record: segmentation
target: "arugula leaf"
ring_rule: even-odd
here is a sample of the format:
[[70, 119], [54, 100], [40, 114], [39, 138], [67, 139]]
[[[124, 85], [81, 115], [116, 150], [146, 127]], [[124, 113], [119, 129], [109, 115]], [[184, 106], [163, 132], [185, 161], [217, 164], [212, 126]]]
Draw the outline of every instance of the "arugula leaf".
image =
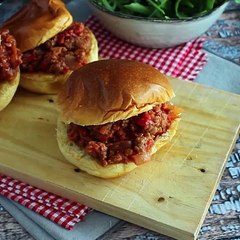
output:
[[139, 3], [136, 2], [134, 3], [124, 5], [124, 9], [125, 8], [131, 12], [139, 13], [140, 14], [144, 16], [149, 16], [152, 12], [149, 8]]
[[213, 9], [215, 1], [216, 0], [207, 0], [206, 3], [206, 10], [210, 10]]
[[[93, 1], [111, 11], [119, 12], [135, 16], [140, 16], [150, 18], [169, 19], [173, 18], [184, 19], [195, 16], [201, 16], [221, 5], [228, 0], [132, 0], [134, 1], [128, 0], [93, 0]], [[240, 3], [240, 0], [235, 0], [236, 3]]]
[[164, 18], [165, 13], [163, 9], [162, 9], [160, 4], [158, 2], [158, 4], [151, 0], [148, 0], [148, 3], [155, 8], [156, 11], [155, 14], [156, 15], [160, 17], [163, 17]]

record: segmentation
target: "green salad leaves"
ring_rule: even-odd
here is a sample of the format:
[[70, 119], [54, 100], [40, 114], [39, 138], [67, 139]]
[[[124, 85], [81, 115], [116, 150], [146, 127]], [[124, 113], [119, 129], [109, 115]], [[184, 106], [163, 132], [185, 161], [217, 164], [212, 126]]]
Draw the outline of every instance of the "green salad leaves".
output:
[[125, 14], [144, 17], [150, 18], [167, 19], [177, 18], [178, 19], [186, 19], [190, 17], [197, 16], [201, 16], [223, 4], [227, 0], [132, 0], [134, 1], [126, 0], [95, 0], [93, 1], [111, 11], [124, 13]]

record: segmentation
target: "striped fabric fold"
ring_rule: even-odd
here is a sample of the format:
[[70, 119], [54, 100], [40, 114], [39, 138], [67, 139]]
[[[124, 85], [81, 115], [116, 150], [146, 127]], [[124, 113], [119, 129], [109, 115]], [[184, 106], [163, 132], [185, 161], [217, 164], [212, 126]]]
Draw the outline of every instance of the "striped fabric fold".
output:
[[91, 209], [86, 206], [59, 196], [34, 187], [30, 185], [23, 183], [8, 176], [0, 175], [0, 194], [1, 194], [29, 208], [61, 226], [69, 230], [73, 228], [76, 223], [82, 221], [84, 217]]

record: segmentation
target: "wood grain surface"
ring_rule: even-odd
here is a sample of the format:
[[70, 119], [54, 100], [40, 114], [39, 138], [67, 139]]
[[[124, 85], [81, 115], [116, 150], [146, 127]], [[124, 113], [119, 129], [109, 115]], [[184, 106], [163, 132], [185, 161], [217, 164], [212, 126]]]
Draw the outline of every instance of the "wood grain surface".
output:
[[[230, 157], [218, 188], [216, 192], [210, 208], [199, 233], [198, 240], [240, 240], [240, 220], [239, 216], [240, 208], [240, 184], [239, 180], [240, 176], [240, 171], [237, 170], [240, 169], [240, 136], [236, 143], [233, 152]], [[118, 240], [122, 239], [135, 240], [172, 240], [172, 238], [163, 235], [135, 225], [122, 221], [117, 224], [117, 225], [102, 236], [97, 239], [102, 240], [114, 239]]]
[[[53, 98], [49, 96], [32, 94], [25, 91], [19, 91], [9, 106], [0, 113], [0, 171], [3, 173], [43, 189], [80, 202], [103, 212], [147, 228], [182, 240], [195, 239], [203, 221], [223, 171], [228, 156], [238, 135], [240, 110], [239, 108], [240, 96], [193, 83], [170, 78], [177, 97], [173, 101], [184, 110], [178, 131], [173, 141], [156, 154], [151, 162], [145, 164], [129, 174], [120, 178], [109, 180], [103, 180], [88, 175], [82, 172], [76, 173], [73, 166], [65, 161], [58, 148], [56, 140], [56, 121], [58, 116]], [[78, 182], [86, 183], [79, 186]]]

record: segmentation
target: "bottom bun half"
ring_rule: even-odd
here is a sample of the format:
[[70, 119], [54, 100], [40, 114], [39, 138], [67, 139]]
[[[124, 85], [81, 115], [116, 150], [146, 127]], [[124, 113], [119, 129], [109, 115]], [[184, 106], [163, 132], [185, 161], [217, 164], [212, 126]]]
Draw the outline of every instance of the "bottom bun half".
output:
[[42, 73], [22, 73], [21, 76], [20, 86], [27, 90], [28, 90], [35, 93], [48, 94], [56, 94], [61, 87], [70, 75], [71, 75], [72, 71], [69, 71], [69, 72], [65, 74], [57, 75]]
[[0, 83], [0, 111], [4, 109], [11, 101], [18, 87], [19, 83], [20, 75], [20, 71], [18, 71], [16, 77], [10, 82], [7, 81], [7, 82]]
[[[97, 161], [83, 150], [82, 150], [74, 143], [69, 141], [67, 134], [67, 125], [58, 118], [57, 129], [57, 140], [59, 148], [62, 153], [67, 160], [74, 165], [83, 171], [88, 173], [88, 174], [102, 178], [113, 178], [121, 176], [133, 170], [138, 166], [134, 162], [130, 162], [126, 164], [122, 163], [114, 164], [107, 165], [106, 167], [101, 166]], [[176, 119], [172, 124], [168, 132], [164, 134], [157, 140], [152, 148], [151, 155], [155, 153], [162, 147], [172, 139], [176, 132], [179, 120], [180, 119]]]

